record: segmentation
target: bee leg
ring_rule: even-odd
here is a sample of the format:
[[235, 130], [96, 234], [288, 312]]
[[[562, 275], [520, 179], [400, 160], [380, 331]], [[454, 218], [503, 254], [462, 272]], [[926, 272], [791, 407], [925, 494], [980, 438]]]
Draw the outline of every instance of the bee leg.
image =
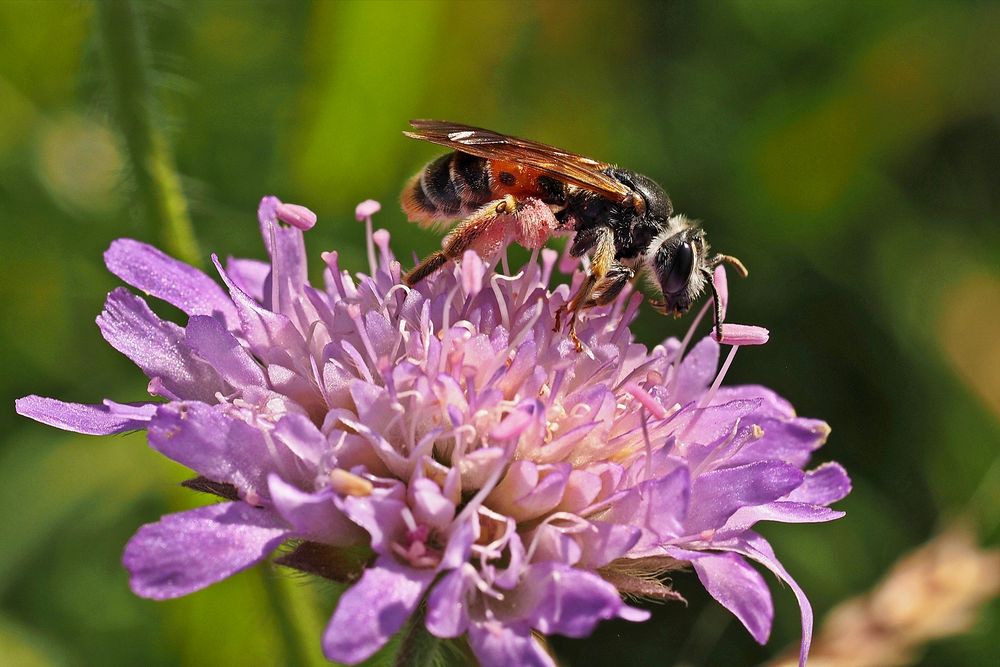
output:
[[[576, 333], [576, 326], [578, 311], [591, 307], [591, 295], [597, 285], [601, 284], [616, 266], [615, 258], [614, 233], [608, 228], [603, 227], [598, 230], [594, 244], [596, 248], [592, 260], [590, 272], [581, 286], [568, 303], [557, 310], [554, 331], [558, 331], [561, 327], [561, 314], [570, 313], [568, 333], [578, 352], [583, 351], [583, 344]], [[619, 292], [625, 283], [618, 287]]]
[[576, 333], [577, 314], [579, 310], [587, 307], [586, 304], [595, 285], [599, 279], [592, 273], [586, 277], [584, 282], [573, 297], [568, 304], [562, 306], [557, 310], [554, 331], [558, 331], [561, 327], [561, 315], [565, 313], [569, 313], [568, 330], [568, 335], [573, 342], [577, 352], [583, 351], [583, 344]]
[[487, 203], [461, 222], [446, 236], [443, 249], [430, 254], [408, 273], [403, 280], [408, 286], [412, 286], [434, 273], [450, 260], [458, 259], [483, 236], [490, 231], [501, 217], [515, 213], [517, 209], [517, 201], [513, 196], [508, 194], [504, 198]]
[[587, 308], [609, 304], [617, 298], [625, 287], [635, 276], [635, 271], [628, 267], [616, 263], [603, 279], [599, 280], [594, 286], [589, 298], [583, 307]]
[[705, 269], [704, 273], [712, 295], [713, 301], [713, 308], [714, 328], [717, 342], [722, 342], [722, 324], [723, 316], [721, 300], [714, 279], [713, 272]]
[[724, 263], [731, 265], [745, 279], [748, 275], [748, 270], [741, 260], [732, 256], [719, 254], [712, 258], [708, 263], [708, 268], [703, 273], [710, 288], [713, 300], [714, 332], [718, 341], [722, 341], [722, 326], [723, 315], [720, 297], [714, 281], [714, 274], [713, 269]]

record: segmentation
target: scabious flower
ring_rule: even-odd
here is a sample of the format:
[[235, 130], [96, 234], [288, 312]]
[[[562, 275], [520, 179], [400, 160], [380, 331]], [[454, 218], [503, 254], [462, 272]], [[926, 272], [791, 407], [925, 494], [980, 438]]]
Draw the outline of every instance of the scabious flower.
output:
[[[186, 595], [260, 562], [286, 542], [279, 563], [352, 584], [341, 597], [322, 640], [329, 659], [354, 664], [374, 654], [420, 608], [425, 629], [439, 638], [465, 638], [482, 665], [553, 665], [534, 634], [585, 637], [604, 619], [646, 620], [648, 613], [621, 598], [677, 599], [664, 574], [690, 566], [711, 595], [738, 617], [758, 642], [766, 642], [774, 613], [769, 590], [752, 560], [789, 584], [802, 607], [802, 663], [807, 654], [813, 620], [808, 600], [753, 527], [758, 521], [817, 522], [842, 516], [828, 505], [849, 493], [850, 479], [837, 463], [803, 470], [829, 432], [825, 423], [796, 416], [789, 403], [762, 386], [720, 386], [736, 345], [718, 374], [719, 344], [709, 336], [688, 350], [691, 335], [649, 349], [633, 340], [628, 326], [639, 310], [642, 295], [626, 292], [611, 305], [586, 311], [577, 329], [583, 352], [553, 327], [556, 313], [572, 293], [568, 284], [549, 288], [558, 254], [542, 249], [517, 273], [498, 272], [473, 253], [412, 288], [405, 286], [386, 231], [370, 229], [377, 202], [360, 204], [357, 216], [366, 222], [370, 274], [353, 277], [339, 267], [337, 252], [325, 253], [324, 287], [308, 282], [303, 232], [316, 222], [309, 209], [265, 197], [258, 212], [270, 262], [212, 257], [225, 289], [207, 275], [135, 240], [116, 240], [104, 256], [109, 269], [134, 288], [177, 307], [189, 316], [185, 327], [160, 319], [141, 297], [122, 287], [111, 292], [97, 322], [106, 340], [147, 374], [152, 401], [80, 405], [31, 395], [16, 402], [20, 414], [71, 431], [101, 435], [146, 428], [150, 446], [198, 474], [186, 485], [221, 496], [226, 501], [171, 515], [138, 529], [123, 557], [134, 593], [156, 600]], [[762, 343], [767, 334], [757, 327], [726, 325], [722, 343]], [[725, 275], [716, 278], [725, 300]]]

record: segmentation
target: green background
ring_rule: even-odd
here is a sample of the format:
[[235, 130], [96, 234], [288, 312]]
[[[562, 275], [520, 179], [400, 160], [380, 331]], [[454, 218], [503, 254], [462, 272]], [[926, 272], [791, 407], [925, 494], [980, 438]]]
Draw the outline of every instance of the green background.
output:
[[[264, 193], [307, 205], [320, 216], [306, 240], [315, 267], [321, 250], [338, 249], [348, 269], [365, 269], [362, 228], [352, 217], [355, 203], [370, 196], [384, 203], [375, 223], [391, 230], [397, 254], [430, 252], [439, 239], [406, 223], [396, 204], [402, 182], [438, 152], [399, 134], [410, 117], [454, 119], [544, 141], [644, 172], [665, 185], [679, 210], [704, 220], [716, 249], [742, 257], [752, 276], [731, 282], [730, 320], [770, 327], [769, 345], [741, 350], [726, 381], [764, 383], [788, 397], [803, 415], [826, 418], [834, 432], [818, 460], [839, 460], [851, 471], [856, 490], [842, 505], [849, 516], [830, 525], [769, 527], [766, 533], [821, 615], [839, 601], [870, 588], [894, 561], [956, 517], [968, 517], [985, 544], [996, 543], [1000, 501], [1000, 215], [1000, 4], [946, 2], [452, 2], [161, 2], [141, 4], [142, 59], [116, 64], [106, 58], [133, 34], [112, 14], [102, 33], [99, 6], [88, 2], [1, 2], [0, 7], [0, 304], [3, 410], [0, 414], [0, 651], [6, 665], [320, 664], [319, 637], [336, 591], [324, 583], [260, 567], [184, 599], [158, 604], [130, 595], [119, 552], [138, 525], [206, 500], [176, 486], [185, 472], [145, 447], [142, 434], [88, 439], [45, 428], [13, 414], [13, 399], [31, 392], [84, 402], [143, 399], [146, 379], [105, 344], [93, 322], [115, 281], [100, 258], [111, 240], [125, 235], [165, 245], [145, 184], [128, 169], [129, 121], [117, 111], [126, 99], [151, 112], [153, 130], [175, 162], [204, 265], [209, 253], [261, 257], [255, 206]], [[556, 642], [565, 664], [743, 665], [763, 661], [798, 641], [798, 613], [790, 591], [774, 584], [777, 614], [772, 640], [763, 648], [701, 591], [692, 574], [674, 578], [691, 603], [661, 606], [646, 625], [607, 624], [590, 640]], [[999, 605], [993, 601], [969, 634], [932, 644], [922, 659], [927, 666], [996, 664]], [[650, 345], [687, 327], [644, 308], [635, 332]]]

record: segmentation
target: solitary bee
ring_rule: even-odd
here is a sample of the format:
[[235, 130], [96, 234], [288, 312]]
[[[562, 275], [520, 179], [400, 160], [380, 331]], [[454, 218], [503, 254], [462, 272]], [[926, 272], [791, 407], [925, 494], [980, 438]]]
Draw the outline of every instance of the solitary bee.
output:
[[[569, 337], [581, 348], [575, 329], [578, 311], [612, 302], [643, 266], [649, 266], [664, 299], [650, 303], [658, 312], [679, 316], [686, 313], [708, 284], [715, 300], [715, 335], [721, 339], [721, 305], [713, 279], [714, 269], [723, 262], [733, 265], [745, 277], [747, 268], [734, 256], [710, 254], [704, 230], [683, 215], [674, 215], [671, 199], [657, 183], [643, 175], [543, 144], [461, 124], [434, 120], [414, 120], [406, 136], [442, 145], [453, 150], [431, 162], [407, 183], [400, 200], [409, 220], [428, 225], [462, 219], [447, 236], [440, 251], [431, 254], [404, 277], [411, 286], [440, 269], [446, 262], [460, 258], [467, 249], [497, 244], [497, 239], [512, 238], [531, 248], [543, 244], [552, 233], [574, 232], [570, 253], [577, 258], [590, 253], [590, 269], [584, 283], [556, 316], [556, 329], [560, 328], [561, 315], [569, 313]], [[552, 229], [531, 212], [530, 200], [541, 200], [551, 211]]]

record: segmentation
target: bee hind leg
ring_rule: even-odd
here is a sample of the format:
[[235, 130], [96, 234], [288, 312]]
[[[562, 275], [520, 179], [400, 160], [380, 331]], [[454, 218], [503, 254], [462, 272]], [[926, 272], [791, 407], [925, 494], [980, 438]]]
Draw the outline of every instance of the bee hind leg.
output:
[[471, 248], [494, 232], [498, 223], [502, 223], [504, 218], [517, 213], [517, 200], [510, 194], [501, 199], [489, 202], [460, 222], [445, 238], [442, 250], [430, 254], [404, 277], [404, 282], [411, 287], [437, 271], [449, 261], [461, 258], [465, 251]]
[[434, 273], [444, 265], [450, 259], [443, 251], [436, 251], [425, 258], [416, 266], [404, 276], [404, 282], [411, 287]]

